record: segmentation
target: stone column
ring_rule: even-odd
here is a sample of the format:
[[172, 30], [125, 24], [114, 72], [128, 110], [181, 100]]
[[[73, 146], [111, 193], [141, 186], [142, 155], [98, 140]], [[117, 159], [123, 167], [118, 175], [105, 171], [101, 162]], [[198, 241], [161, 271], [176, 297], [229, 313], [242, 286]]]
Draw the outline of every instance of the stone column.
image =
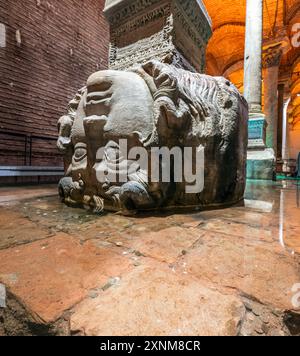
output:
[[265, 92], [264, 95], [264, 108], [267, 125], [266, 132], [266, 146], [274, 150], [275, 156], [277, 158], [277, 146], [278, 124], [278, 84], [279, 66], [281, 59], [282, 53], [281, 44], [269, 48], [265, 51], [264, 56], [263, 66], [265, 70], [264, 83]]
[[265, 149], [265, 118], [262, 112], [262, 52], [263, 30], [263, 0], [247, 0], [246, 25], [245, 47], [244, 66], [244, 95], [249, 105], [249, 120], [248, 129], [249, 133], [248, 148], [251, 150], [261, 150]]
[[283, 125], [284, 105], [284, 100], [285, 84], [281, 83], [278, 86], [278, 125], [277, 144], [277, 158], [281, 158], [283, 157], [282, 153], [283, 143]]
[[244, 95], [249, 105], [249, 110], [252, 115], [256, 113], [261, 114], [262, 110], [261, 100], [262, 88], [261, 82], [262, 78], [262, 43], [263, 35], [262, 31], [263, 21], [263, 0], [247, 0], [246, 27], [245, 57], [244, 62]]
[[246, 27], [245, 52], [244, 65], [244, 95], [249, 105], [249, 122], [248, 127], [249, 134], [247, 164], [247, 178], [252, 179], [261, 179], [270, 180], [274, 178], [275, 172], [275, 160], [274, 151], [266, 147], [265, 143], [266, 139], [266, 122], [264, 114], [262, 112], [262, 53], [263, 31], [263, 0], [247, 0]]

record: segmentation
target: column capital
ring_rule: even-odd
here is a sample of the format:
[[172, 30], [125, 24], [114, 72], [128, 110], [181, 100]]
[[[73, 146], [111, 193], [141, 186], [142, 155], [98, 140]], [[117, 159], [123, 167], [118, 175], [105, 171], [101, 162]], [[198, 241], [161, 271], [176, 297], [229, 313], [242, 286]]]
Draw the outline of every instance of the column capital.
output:
[[270, 47], [263, 51], [263, 68], [265, 69], [267, 68], [279, 66], [280, 64], [283, 52], [281, 45], [282, 44], [280, 44], [273, 47]]

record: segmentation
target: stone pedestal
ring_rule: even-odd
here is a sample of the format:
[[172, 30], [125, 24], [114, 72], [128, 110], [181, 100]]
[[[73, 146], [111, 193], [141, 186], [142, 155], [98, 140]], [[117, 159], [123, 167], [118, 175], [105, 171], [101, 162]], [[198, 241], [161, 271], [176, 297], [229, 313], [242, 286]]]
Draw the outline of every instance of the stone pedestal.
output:
[[266, 123], [265, 116], [262, 114], [249, 114], [248, 129], [248, 149], [257, 150], [263, 149], [265, 148], [266, 128]]
[[250, 114], [249, 118], [248, 127], [248, 141], [247, 164], [247, 179], [254, 179], [271, 180], [274, 178], [275, 164], [275, 157], [273, 149], [266, 148], [265, 144], [266, 136], [266, 122], [264, 114]]
[[203, 4], [202, 0], [111, 0], [107, 0], [104, 9], [104, 13], [110, 25], [110, 50], [109, 61], [110, 69], [127, 69], [137, 63], [144, 63], [152, 59], [158, 59], [163, 62], [171, 64], [195, 72], [203, 72], [205, 65], [205, 56], [207, 43], [212, 33], [211, 25], [211, 21]]

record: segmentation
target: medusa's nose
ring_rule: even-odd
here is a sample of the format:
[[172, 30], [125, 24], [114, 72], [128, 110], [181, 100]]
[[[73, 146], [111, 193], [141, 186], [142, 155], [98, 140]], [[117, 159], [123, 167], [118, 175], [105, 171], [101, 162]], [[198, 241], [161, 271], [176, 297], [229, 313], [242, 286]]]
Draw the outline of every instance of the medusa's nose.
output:
[[90, 91], [89, 89], [86, 99], [86, 109], [88, 109], [92, 106], [96, 106], [102, 108], [104, 111], [100, 114], [105, 114], [105, 109], [106, 110], [109, 106], [111, 97], [112, 97], [112, 94], [110, 90], [102, 91]]
[[112, 94], [112, 81], [106, 77], [102, 75], [96, 73], [96, 74], [91, 76], [88, 80], [87, 87], [87, 93], [85, 105], [87, 116], [97, 115], [99, 116], [104, 115], [108, 115], [109, 111]]

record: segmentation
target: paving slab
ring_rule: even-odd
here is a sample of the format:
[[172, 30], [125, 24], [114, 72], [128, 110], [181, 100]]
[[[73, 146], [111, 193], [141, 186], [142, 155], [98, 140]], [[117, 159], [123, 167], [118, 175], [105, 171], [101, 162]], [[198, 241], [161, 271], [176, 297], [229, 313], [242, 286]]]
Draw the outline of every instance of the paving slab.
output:
[[283, 310], [288, 310], [293, 309], [292, 300], [293, 295], [292, 288], [300, 278], [300, 264], [299, 256], [293, 256], [279, 246], [271, 247], [262, 240], [260, 244], [256, 241], [251, 242], [247, 239], [239, 238], [225, 234], [213, 232], [208, 232], [202, 236], [201, 243], [183, 257], [178, 264], [179, 269], [200, 279], [201, 281], [206, 280], [218, 286], [228, 287], [246, 295], [253, 299]]
[[62, 233], [48, 239], [0, 251], [0, 281], [20, 300], [33, 312], [46, 322], [54, 321], [66, 311], [82, 300], [89, 292], [93, 288], [104, 286], [110, 278], [118, 277], [129, 270], [132, 264], [131, 260], [112, 250], [98, 248], [89, 243], [82, 245], [78, 240]]
[[31, 242], [44, 239], [52, 235], [51, 231], [36, 224], [25, 217], [19, 212], [15, 212], [11, 210], [0, 207], [0, 224], [1, 228], [0, 235], [0, 250], [6, 248]]
[[[84, 210], [71, 208], [61, 204], [57, 196], [48, 196], [46, 191], [31, 189], [29, 197], [27, 188], [17, 190], [13, 187], [0, 190], [0, 195], [11, 196], [10, 202], [0, 203], [0, 283], [4, 286], [7, 308], [0, 309], [0, 333], [23, 334], [55, 333], [68, 334], [70, 321], [72, 334], [102, 335], [106, 334], [121, 335], [203, 335], [227, 334], [256, 335], [298, 335], [300, 331], [300, 312], [295, 302], [300, 281], [300, 213], [295, 186], [282, 184], [248, 184], [250, 188], [246, 193], [247, 205], [225, 209], [187, 213], [158, 212], [128, 217], [112, 214], [95, 215]], [[38, 316], [37, 327], [32, 333], [30, 314]], [[40, 319], [44, 326], [40, 328]]]
[[205, 232], [197, 229], [184, 228], [176, 226], [155, 232], [152, 232], [138, 237], [131, 243], [131, 247], [143, 255], [154, 258], [154, 259], [171, 264], [175, 262], [180, 257], [184, 255], [199, 239]]
[[173, 335], [177, 336], [200, 335], [237, 335], [242, 321], [245, 315], [245, 309], [241, 300], [234, 295], [224, 294], [201, 285], [197, 279], [191, 276], [175, 272], [164, 264], [150, 261], [138, 267], [122, 278], [119, 285], [114, 286], [103, 292], [97, 298], [85, 300], [76, 307], [71, 318], [71, 333], [76, 334], [81, 334], [97, 336], [107, 335], [140, 336], [162, 336]]

